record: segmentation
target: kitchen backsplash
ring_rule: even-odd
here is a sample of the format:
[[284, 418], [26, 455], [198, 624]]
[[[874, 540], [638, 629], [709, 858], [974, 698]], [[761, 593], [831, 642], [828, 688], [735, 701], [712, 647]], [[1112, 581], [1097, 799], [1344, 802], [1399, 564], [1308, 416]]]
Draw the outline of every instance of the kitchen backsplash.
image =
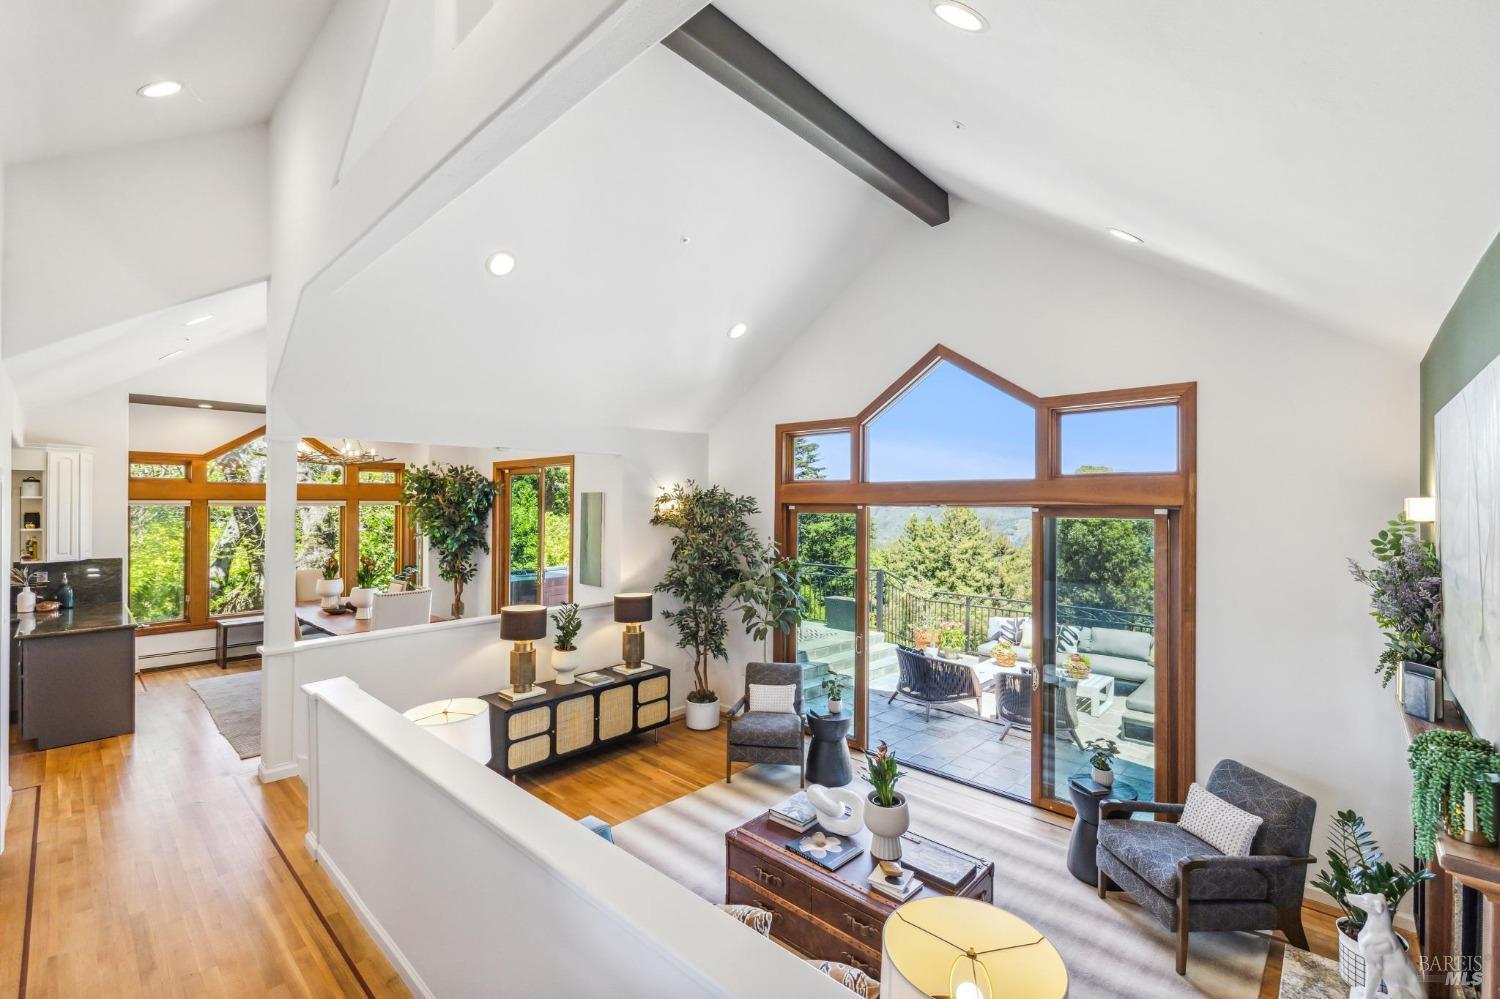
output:
[[[23, 568], [33, 573], [46, 572], [49, 581], [33, 585], [40, 599], [53, 599], [62, 584], [62, 577], [65, 572], [75, 592], [75, 605], [96, 605], [104, 603], [118, 603], [122, 600], [123, 561], [120, 557], [79, 561], [44, 563], [40, 562], [14, 563], [16, 567]], [[11, 586], [12, 607], [17, 587]]]

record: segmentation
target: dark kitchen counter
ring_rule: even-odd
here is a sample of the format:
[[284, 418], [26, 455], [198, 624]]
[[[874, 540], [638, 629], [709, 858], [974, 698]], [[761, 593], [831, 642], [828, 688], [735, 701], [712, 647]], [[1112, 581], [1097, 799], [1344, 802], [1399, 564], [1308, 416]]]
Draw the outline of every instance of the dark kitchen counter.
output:
[[45, 613], [16, 614], [14, 636], [20, 639], [41, 638], [135, 627], [135, 621], [121, 602], [94, 603]]

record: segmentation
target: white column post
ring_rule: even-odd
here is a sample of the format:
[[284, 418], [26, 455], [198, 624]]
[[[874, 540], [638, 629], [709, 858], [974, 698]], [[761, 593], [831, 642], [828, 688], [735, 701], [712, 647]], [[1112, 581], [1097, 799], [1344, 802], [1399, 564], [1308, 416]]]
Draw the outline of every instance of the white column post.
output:
[[295, 556], [294, 537], [297, 493], [296, 488], [298, 436], [281, 432], [267, 434], [266, 545], [264, 564], [264, 635], [262, 675], [261, 758], [258, 777], [265, 783], [297, 775], [298, 766], [293, 747], [293, 712], [295, 708], [294, 647], [298, 633], [295, 612]]

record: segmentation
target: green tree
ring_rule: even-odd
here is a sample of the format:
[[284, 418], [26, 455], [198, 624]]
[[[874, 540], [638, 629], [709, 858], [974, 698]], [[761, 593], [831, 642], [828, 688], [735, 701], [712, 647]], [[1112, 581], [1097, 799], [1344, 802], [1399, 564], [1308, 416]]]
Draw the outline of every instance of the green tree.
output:
[[794, 478], [800, 480], [819, 480], [825, 478], [825, 470], [819, 462], [819, 447], [815, 439], [808, 437], [794, 437], [793, 454]]
[[129, 605], [138, 623], [181, 619], [184, 615], [184, 586], [186, 531], [186, 507], [162, 504], [136, 504], [130, 506]]
[[263, 609], [263, 587], [265, 539], [265, 506], [247, 504], [230, 506], [213, 505], [209, 509], [209, 614], [225, 614]]
[[397, 568], [396, 518], [397, 506], [392, 503], [374, 503], [366, 502], [359, 505], [359, 549], [361, 563], [373, 565], [374, 572], [363, 585], [380, 590], [386, 589], [394, 576]]
[[496, 484], [472, 466], [434, 464], [407, 470], [404, 481], [404, 499], [417, 532], [427, 537], [436, 556], [439, 576], [454, 585], [453, 617], [460, 618], [463, 614], [462, 594], [464, 586], [477, 573], [476, 552], [489, 553], [488, 531], [491, 511], [497, 494]]
[[1106, 518], [1060, 518], [1057, 523], [1057, 571], [1058, 601], [1062, 603], [1125, 611], [1151, 613], [1154, 607], [1155, 577], [1153, 522], [1145, 519]]
[[1008, 537], [991, 531], [970, 507], [945, 507], [938, 516], [911, 514], [899, 535], [886, 547], [872, 551], [872, 562], [908, 583], [938, 591], [990, 595], [1021, 599], [1030, 595], [1030, 545], [1016, 546]]

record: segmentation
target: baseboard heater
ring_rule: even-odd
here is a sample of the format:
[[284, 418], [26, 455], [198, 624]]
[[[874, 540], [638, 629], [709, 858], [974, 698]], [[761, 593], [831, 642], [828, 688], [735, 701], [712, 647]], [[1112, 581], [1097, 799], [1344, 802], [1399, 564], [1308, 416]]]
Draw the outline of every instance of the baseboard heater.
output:
[[[217, 663], [217, 651], [214, 647], [171, 650], [141, 655], [136, 657], [140, 672], [158, 669], [177, 668], [185, 666], [212, 664]], [[228, 647], [227, 661], [257, 657], [256, 647], [262, 643], [258, 640], [250, 643], [238, 643]], [[202, 657], [153, 665], [146, 665], [147, 660], [176, 659], [180, 657]], [[245, 651], [235, 652], [236, 648]]]

